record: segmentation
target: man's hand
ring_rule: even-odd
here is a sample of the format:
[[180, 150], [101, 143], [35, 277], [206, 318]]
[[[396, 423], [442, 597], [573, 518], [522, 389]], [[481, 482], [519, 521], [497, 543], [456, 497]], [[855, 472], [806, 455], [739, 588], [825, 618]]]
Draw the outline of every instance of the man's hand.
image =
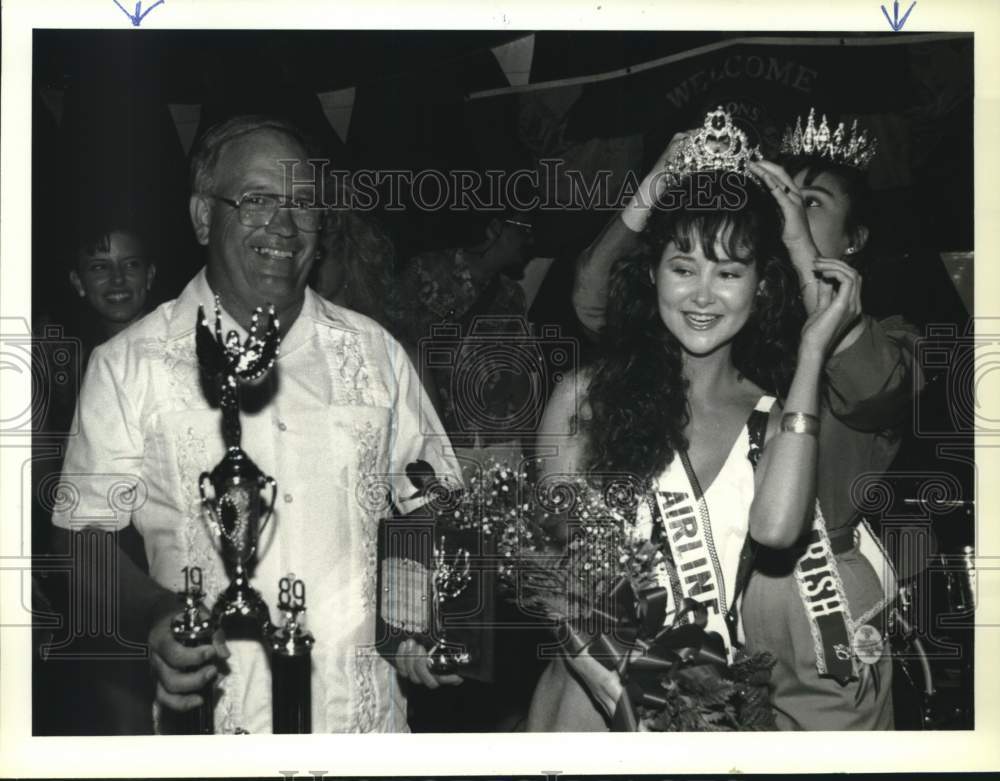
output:
[[187, 711], [202, 705], [203, 699], [200, 693], [218, 674], [218, 663], [231, 656], [220, 630], [210, 644], [194, 647], [187, 647], [177, 642], [171, 632], [172, 614], [162, 617], [153, 627], [148, 637], [151, 654], [151, 664], [157, 680], [156, 699], [159, 703], [176, 711]]
[[436, 675], [430, 671], [430, 660], [427, 650], [414, 640], [409, 639], [401, 643], [394, 657], [395, 666], [401, 676], [415, 684], [426, 686], [431, 689], [435, 689], [442, 685], [460, 685], [463, 679], [457, 675]]

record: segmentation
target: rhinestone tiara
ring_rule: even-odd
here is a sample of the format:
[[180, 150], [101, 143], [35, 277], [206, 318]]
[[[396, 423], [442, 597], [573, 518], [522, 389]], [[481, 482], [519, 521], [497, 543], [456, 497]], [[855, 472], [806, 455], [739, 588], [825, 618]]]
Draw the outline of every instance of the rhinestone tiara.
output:
[[733, 124], [732, 118], [721, 106], [706, 115], [703, 125], [697, 132], [685, 138], [676, 152], [665, 163], [666, 172], [677, 179], [697, 172], [712, 171], [730, 171], [746, 175], [755, 181], [760, 181], [747, 167], [748, 162], [762, 160], [759, 148], [749, 146], [746, 134]]
[[877, 150], [877, 140], [869, 137], [866, 130], [859, 130], [857, 120], [853, 120], [849, 138], [846, 134], [844, 122], [839, 123], [835, 131], [831, 134], [825, 114], [817, 128], [815, 121], [815, 109], [811, 107], [804, 131], [801, 116], [797, 118], [795, 128], [786, 128], [782, 141], [779, 154], [784, 155], [812, 155], [826, 158], [838, 163], [866, 171]]

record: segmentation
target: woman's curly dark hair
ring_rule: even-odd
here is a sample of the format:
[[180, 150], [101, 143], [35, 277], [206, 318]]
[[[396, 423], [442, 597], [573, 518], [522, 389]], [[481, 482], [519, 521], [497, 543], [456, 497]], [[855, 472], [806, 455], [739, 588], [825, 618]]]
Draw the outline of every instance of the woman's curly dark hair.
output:
[[672, 240], [686, 253], [697, 240], [708, 258], [717, 262], [717, 243], [729, 257], [754, 264], [763, 283], [748, 321], [734, 339], [731, 356], [738, 372], [771, 394], [785, 396], [794, 372], [800, 329], [805, 317], [796, 274], [782, 242], [782, 216], [772, 196], [754, 182], [739, 176], [739, 193], [746, 193], [737, 209], [724, 208], [733, 191], [733, 172], [712, 177], [708, 191], [699, 188], [698, 203], [716, 203], [721, 208], [701, 209], [687, 203], [679, 209], [655, 208], [641, 237], [641, 247], [634, 255], [621, 259], [612, 270], [602, 353], [592, 371], [588, 394], [591, 418], [582, 422], [588, 435], [586, 466], [591, 482], [599, 482], [601, 474], [628, 472], [645, 483], [661, 472], [672, 460], [676, 451], [688, 448], [683, 432], [688, 422], [687, 383], [682, 374], [682, 347], [660, 318], [654, 277], [666, 245]]

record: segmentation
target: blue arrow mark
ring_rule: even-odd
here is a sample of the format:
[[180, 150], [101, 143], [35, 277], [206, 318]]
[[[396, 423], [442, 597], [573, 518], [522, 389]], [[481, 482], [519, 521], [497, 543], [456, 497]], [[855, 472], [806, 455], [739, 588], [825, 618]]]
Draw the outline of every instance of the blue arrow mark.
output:
[[143, 13], [141, 9], [141, 0], [136, 2], [134, 15], [130, 13], [116, 0], [112, 0], [126, 15], [134, 26], [138, 27], [146, 16], [156, 7], [164, 3], [166, 0], [158, 0]]
[[916, 3], [916, 0], [914, 0], [901, 19], [899, 17], [899, 4], [898, 0], [894, 0], [893, 4], [894, 12], [893, 17], [891, 20], [884, 4], [880, 7], [886, 19], [889, 23], [893, 30], [897, 32], [901, 30], [905, 24], [912, 10]]

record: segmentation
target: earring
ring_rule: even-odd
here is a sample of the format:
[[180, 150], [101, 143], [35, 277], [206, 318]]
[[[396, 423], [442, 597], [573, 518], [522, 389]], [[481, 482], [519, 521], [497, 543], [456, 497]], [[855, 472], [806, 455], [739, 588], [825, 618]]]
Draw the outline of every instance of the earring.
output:
[[766, 285], [762, 285], [757, 288], [753, 301], [752, 311], [757, 312], [763, 304], [767, 303], [768, 293]]
[[851, 255], [855, 254], [857, 250], [854, 246], [850, 246], [845, 250], [845, 254], [850, 255]]

